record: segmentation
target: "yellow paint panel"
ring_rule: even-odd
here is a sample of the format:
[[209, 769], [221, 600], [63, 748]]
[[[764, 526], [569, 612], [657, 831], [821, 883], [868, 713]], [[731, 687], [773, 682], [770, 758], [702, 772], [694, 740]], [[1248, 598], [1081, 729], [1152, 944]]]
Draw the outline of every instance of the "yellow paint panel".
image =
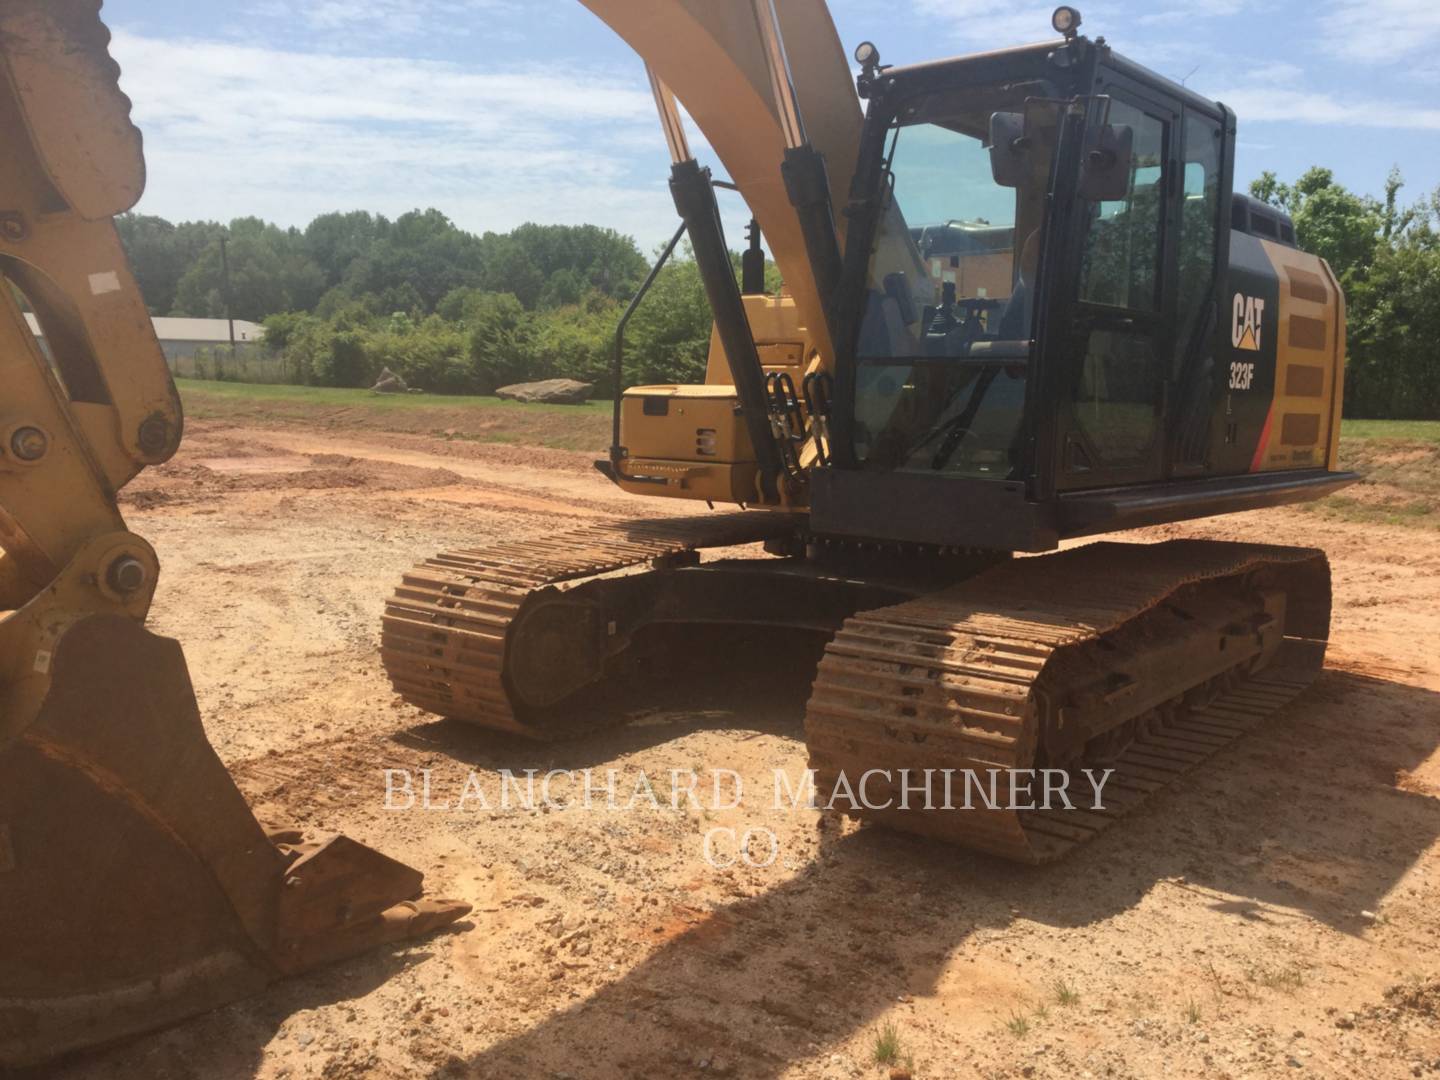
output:
[[763, 367], [782, 367], [799, 365], [803, 359], [804, 345], [800, 342], [776, 342], [757, 344], [757, 352]]
[[1323, 397], [1324, 393], [1326, 369], [1322, 366], [1314, 365], [1290, 364], [1287, 369], [1285, 380], [1285, 393], [1292, 397]]
[[[745, 295], [742, 299], [762, 366], [789, 367], [804, 363], [821, 345], [801, 322], [799, 308], [792, 296]], [[707, 360], [706, 383], [712, 386], [733, 387], [733, 379], [717, 332], [713, 326]]]
[[1313, 447], [1318, 443], [1322, 417], [1317, 413], [1306, 413], [1290, 412], [1285, 415], [1281, 427], [1280, 441], [1282, 446], [1299, 447]]
[[621, 414], [621, 440], [631, 457], [675, 461], [691, 461], [701, 464], [754, 462], [754, 454], [742, 419], [737, 410], [737, 398], [731, 386], [669, 386], [634, 387], [624, 393]]
[[1261, 243], [1279, 278], [1279, 302], [1275, 390], [1266, 442], [1257, 456], [1259, 470], [1311, 467], [1327, 464], [1334, 469], [1334, 444], [1338, 428], [1338, 402], [1343, 369], [1343, 299], [1328, 266], [1318, 257], [1268, 241]]
[[693, 462], [643, 458], [624, 461], [617, 483], [624, 491], [643, 496], [678, 498], [727, 503], [759, 502], [756, 481], [756, 467], [751, 463], [700, 465]]

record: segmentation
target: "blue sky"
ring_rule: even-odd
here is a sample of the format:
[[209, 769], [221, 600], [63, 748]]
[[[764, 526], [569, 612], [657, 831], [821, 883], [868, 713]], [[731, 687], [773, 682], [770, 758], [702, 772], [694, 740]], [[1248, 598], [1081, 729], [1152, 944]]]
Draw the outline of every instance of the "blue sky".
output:
[[[112, 47], [145, 138], [150, 180], [140, 210], [177, 220], [255, 215], [296, 226], [327, 210], [365, 208], [392, 215], [433, 204], [467, 229], [504, 231], [526, 220], [612, 225], [650, 247], [673, 231], [674, 213], [665, 186], [668, 161], [638, 56], [575, 0], [107, 0], [102, 15], [116, 36]], [[1432, 0], [1316, 0], [1312, 3], [1210, 0], [1199, 8], [1179, 0], [1107, 0], [1081, 4], [1086, 33], [1105, 36], [1116, 50], [1235, 108], [1239, 116], [1238, 183], [1269, 169], [1290, 180], [1312, 164], [1323, 164], [1354, 189], [1379, 195], [1390, 166], [1399, 165], [1408, 183], [1401, 197], [1413, 200], [1440, 186], [1440, 9]], [[830, 0], [847, 53], [862, 39], [874, 40], [886, 62], [904, 63], [1045, 39], [1051, 7], [983, 0]]]

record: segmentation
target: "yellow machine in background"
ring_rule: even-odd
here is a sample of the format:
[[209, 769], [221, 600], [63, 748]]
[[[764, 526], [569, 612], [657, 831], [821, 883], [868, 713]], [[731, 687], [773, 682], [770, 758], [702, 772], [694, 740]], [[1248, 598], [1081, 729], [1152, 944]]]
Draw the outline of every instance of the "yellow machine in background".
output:
[[[152, 547], [124, 527], [115, 494], [142, 469], [172, 457], [183, 431], [180, 403], [110, 217], [134, 205], [145, 185], [141, 148], [93, 0], [9, 0], [0, 7], [0, 486], [0, 1041], [0, 1067], [34, 1063], [71, 1049], [147, 1029], [254, 992], [278, 977], [450, 923], [470, 910], [462, 903], [420, 900], [422, 874], [341, 836], [309, 844], [296, 831], [262, 829], [206, 739], [180, 647], [143, 628], [160, 569]], [[41, 353], [20, 306], [30, 306], [45, 332], [50, 358]]]

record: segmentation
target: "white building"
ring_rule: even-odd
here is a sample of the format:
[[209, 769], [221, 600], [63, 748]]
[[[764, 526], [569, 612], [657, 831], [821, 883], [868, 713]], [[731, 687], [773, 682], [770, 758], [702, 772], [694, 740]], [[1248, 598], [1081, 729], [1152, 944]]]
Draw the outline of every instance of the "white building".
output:
[[[154, 317], [152, 321], [158, 339], [166, 357], [173, 368], [178, 360], [194, 358], [200, 349], [214, 350], [217, 346], [228, 347], [230, 341], [228, 321], [224, 319], [177, 317]], [[233, 323], [237, 351], [258, 345], [264, 337], [264, 326], [253, 322], [237, 319]], [[32, 331], [43, 344], [44, 336], [35, 315], [27, 313], [26, 318]]]

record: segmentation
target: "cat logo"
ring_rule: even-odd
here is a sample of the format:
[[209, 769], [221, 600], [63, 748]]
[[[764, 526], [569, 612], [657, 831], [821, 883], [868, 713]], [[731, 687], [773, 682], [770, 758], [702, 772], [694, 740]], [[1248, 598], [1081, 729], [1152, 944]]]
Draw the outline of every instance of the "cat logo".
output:
[[1232, 315], [1232, 344], [1235, 348], [1257, 352], [1261, 347], [1262, 318], [1265, 305], [1264, 299], [1251, 297], [1236, 292], [1233, 300]]

